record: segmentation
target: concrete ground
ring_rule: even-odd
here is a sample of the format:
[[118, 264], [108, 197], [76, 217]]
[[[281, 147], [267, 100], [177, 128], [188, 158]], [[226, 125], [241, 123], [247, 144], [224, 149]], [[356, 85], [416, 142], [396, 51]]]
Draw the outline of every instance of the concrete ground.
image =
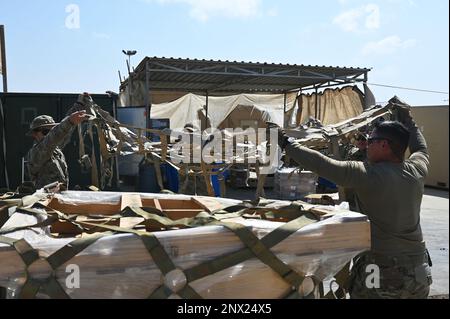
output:
[[431, 256], [433, 264], [432, 270], [433, 282], [430, 295], [436, 298], [442, 297], [449, 298], [449, 192], [440, 190], [431, 189], [427, 188], [423, 199], [421, 216], [422, 218], [421, 224], [425, 240]]
[[[449, 191], [427, 188], [423, 199], [421, 215], [421, 224], [425, 240], [432, 259], [433, 265], [432, 269], [433, 283], [430, 294], [431, 298], [449, 298]], [[254, 199], [255, 189], [234, 189], [228, 186], [226, 192], [226, 197], [243, 200]], [[270, 189], [266, 189], [266, 198], [274, 198], [275, 193]]]

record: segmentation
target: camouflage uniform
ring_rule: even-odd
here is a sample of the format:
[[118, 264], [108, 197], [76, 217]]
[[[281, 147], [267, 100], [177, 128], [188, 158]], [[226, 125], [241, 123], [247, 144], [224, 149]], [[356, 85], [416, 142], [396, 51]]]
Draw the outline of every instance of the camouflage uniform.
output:
[[[68, 169], [64, 155], [59, 147], [64, 141], [67, 135], [70, 133], [73, 126], [67, 117], [63, 122], [57, 125], [39, 142], [35, 142], [33, 146], [27, 154], [29, 175], [38, 190], [39, 189], [54, 182], [60, 182], [68, 185], [69, 180]], [[56, 124], [51, 117], [41, 116], [33, 121], [46, 120], [48, 124]], [[31, 130], [36, 129], [36, 125], [32, 123]]]
[[[432, 281], [431, 272], [429, 264], [428, 254], [412, 256], [407, 256], [403, 255], [386, 257], [368, 253], [357, 259], [352, 269], [349, 285], [349, 292], [352, 299], [427, 299]], [[380, 272], [379, 288], [368, 287], [366, 282], [372, 279], [368, 277], [371, 273], [367, 265], [378, 265]]]

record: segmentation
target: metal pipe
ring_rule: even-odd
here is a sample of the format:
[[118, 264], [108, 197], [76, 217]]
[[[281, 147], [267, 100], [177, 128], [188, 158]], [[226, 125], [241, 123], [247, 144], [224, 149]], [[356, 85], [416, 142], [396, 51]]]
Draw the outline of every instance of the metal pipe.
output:
[[318, 119], [318, 89], [316, 86], [315, 91], [315, 119]]
[[206, 121], [208, 121], [209, 111], [209, 93], [207, 89], [206, 94]]
[[6, 55], [5, 34], [3, 25], [0, 25], [0, 56], [1, 60], [0, 60], [2, 79], [3, 77], [3, 92], [6, 93], [8, 92], [7, 79], [7, 72]]

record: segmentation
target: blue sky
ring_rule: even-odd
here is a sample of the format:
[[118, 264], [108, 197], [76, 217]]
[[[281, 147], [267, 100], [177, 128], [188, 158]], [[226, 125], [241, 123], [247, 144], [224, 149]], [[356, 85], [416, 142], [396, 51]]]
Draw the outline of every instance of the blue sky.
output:
[[[340, 66], [374, 68], [369, 74], [370, 83], [449, 92], [449, 2], [445, 0], [320, 0], [316, 1], [296, 0], [81, 0], [0, 0], [0, 23], [6, 26], [9, 90], [13, 92], [82, 92], [103, 93], [107, 90], [119, 91], [118, 69], [125, 75], [125, 58], [121, 49], [131, 49], [139, 51], [131, 62], [136, 66], [144, 56], [155, 56]], [[396, 94], [412, 105], [448, 104], [449, 94], [427, 93], [371, 86], [378, 102], [384, 102]], [[79, 26], [75, 14], [72, 4], [79, 8]]]

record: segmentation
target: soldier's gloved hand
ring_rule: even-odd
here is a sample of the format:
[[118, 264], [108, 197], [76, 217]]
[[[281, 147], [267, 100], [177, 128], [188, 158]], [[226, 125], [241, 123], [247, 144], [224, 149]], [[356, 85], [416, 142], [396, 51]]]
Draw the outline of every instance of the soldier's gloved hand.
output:
[[270, 130], [273, 129], [277, 129], [278, 131], [278, 144], [280, 147], [280, 148], [284, 150], [289, 142], [288, 141], [288, 137], [283, 129], [276, 124], [275, 123], [267, 122], [267, 132], [269, 137], [270, 135]]
[[289, 137], [282, 128], [278, 128], [278, 144], [283, 151], [289, 143]]
[[78, 125], [84, 121], [88, 120], [89, 119], [89, 115], [86, 114], [86, 111], [77, 111], [79, 112], [72, 113], [69, 117], [69, 121], [74, 125]]
[[395, 108], [394, 108], [397, 115], [397, 120], [403, 124], [408, 128], [411, 128], [415, 126], [415, 123], [412, 117], [411, 112], [411, 107], [407, 104], [399, 99], [399, 98], [395, 96], [395, 97], [388, 102], [394, 104]]

